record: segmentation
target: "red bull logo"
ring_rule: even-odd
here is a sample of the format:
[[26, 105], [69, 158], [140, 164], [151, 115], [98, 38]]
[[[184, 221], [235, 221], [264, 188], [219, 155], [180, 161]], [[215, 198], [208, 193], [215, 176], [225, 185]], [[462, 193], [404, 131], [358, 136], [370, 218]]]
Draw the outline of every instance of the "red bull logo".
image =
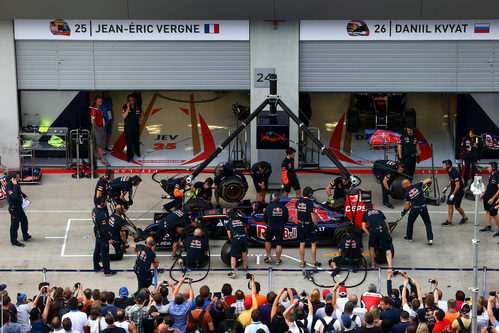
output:
[[[283, 240], [288, 240], [297, 239], [297, 228], [293, 228], [289, 229], [285, 228], [284, 231], [283, 236]], [[256, 228], [257, 233], [257, 237], [263, 240], [265, 239], [267, 226], [262, 225], [257, 225], [257, 230]]]

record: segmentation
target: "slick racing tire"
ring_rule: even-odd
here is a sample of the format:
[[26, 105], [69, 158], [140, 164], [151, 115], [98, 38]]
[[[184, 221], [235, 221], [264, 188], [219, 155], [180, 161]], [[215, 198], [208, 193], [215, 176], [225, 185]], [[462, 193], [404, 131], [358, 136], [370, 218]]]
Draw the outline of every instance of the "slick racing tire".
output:
[[[341, 240], [345, 235], [346, 237], [346, 232], [347, 226], [352, 222], [345, 222], [340, 224], [335, 228], [334, 233], [334, 239], [337, 245], [339, 245]], [[362, 231], [357, 227], [359, 226], [355, 226], [353, 230], [353, 235], [361, 239], [362, 239]]]
[[230, 176], [222, 179], [218, 188], [219, 196], [229, 203], [236, 203], [242, 200], [246, 193], [247, 189], [247, 185], [242, 181], [240, 177], [236, 176]]
[[[386, 253], [380, 249], [380, 245], [378, 243], [375, 248], [375, 262], [379, 264], [384, 264], [387, 262], [386, 257]], [[392, 261], [393, 260], [395, 252], [394, 250], [393, 243], [391, 246], [392, 257]]]
[[[229, 267], [231, 266], [231, 258], [230, 254], [231, 244], [230, 240], [227, 240], [224, 244], [221, 249], [221, 261]], [[239, 266], [242, 262], [242, 256], [238, 256], [240, 257], [236, 258], [236, 266]]]
[[347, 131], [353, 133], [357, 132], [360, 126], [360, 115], [359, 110], [355, 109], [349, 109], [347, 112], [346, 121], [346, 125]]
[[404, 119], [405, 127], [410, 128], [416, 128], [416, 112], [414, 108], [409, 108], [404, 110]]
[[390, 186], [390, 193], [391, 197], [398, 200], [402, 200], [404, 197], [405, 191], [402, 186], [402, 180], [404, 180], [404, 177], [400, 174], [395, 174]]

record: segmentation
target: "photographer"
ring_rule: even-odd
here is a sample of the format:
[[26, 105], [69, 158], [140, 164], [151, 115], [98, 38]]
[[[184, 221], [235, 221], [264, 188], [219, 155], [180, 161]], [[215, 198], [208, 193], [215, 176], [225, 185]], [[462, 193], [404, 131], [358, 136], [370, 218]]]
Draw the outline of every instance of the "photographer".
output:
[[243, 327], [244, 328], [250, 324], [251, 324], [251, 314], [253, 310], [257, 309], [257, 301], [256, 296], [257, 290], [255, 282], [255, 278], [254, 275], [251, 275], [251, 290], [252, 294], [250, 295], [246, 295], [245, 299], [244, 300], [244, 311], [241, 312], [238, 317], [237, 320]]
[[194, 297], [194, 293], [192, 287], [192, 279], [188, 279], [188, 293], [189, 297], [186, 301], [183, 294], [179, 292], [180, 288], [186, 279], [187, 278], [183, 277], [179, 281], [174, 290], [172, 294], [172, 299], [175, 299], [169, 305], [169, 313], [174, 317], [174, 323], [172, 327], [178, 328], [182, 332], [186, 332], [187, 320], [187, 313], [191, 310], [193, 302]]
[[497, 297], [498, 297], [497, 291], [495, 291], [495, 296], [492, 296], [492, 291], [489, 295], [488, 303], [487, 308], [487, 312], [489, 317], [489, 321], [495, 329], [499, 329], [499, 323], [498, 319], [495, 315], [494, 313], [494, 309], [496, 308]]
[[[413, 279], [409, 279], [404, 273], [405, 280], [404, 278], [404, 285], [402, 289], [402, 309], [408, 312], [412, 321], [417, 317], [417, 311], [424, 308], [422, 306], [423, 302], [422, 293], [419, 285], [417, 281]], [[416, 287], [416, 297], [413, 297], [409, 304], [408, 301], [407, 294], [411, 288], [410, 283]]]
[[428, 294], [425, 299], [424, 302], [424, 308], [416, 310], [417, 314], [420, 323], [426, 323], [430, 332], [432, 331], [436, 321], [434, 316], [437, 309], [434, 304], [435, 304], [435, 299], [433, 295], [432, 294]]

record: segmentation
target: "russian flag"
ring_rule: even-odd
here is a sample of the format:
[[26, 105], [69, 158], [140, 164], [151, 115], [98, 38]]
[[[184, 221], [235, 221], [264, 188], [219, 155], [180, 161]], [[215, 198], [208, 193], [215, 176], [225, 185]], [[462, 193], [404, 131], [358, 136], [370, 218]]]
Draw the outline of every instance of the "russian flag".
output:
[[205, 30], [204, 28], [206, 34], [218, 34], [219, 32], [219, 24], [205, 24], [204, 26]]
[[484, 23], [477, 23], [479, 24], [474, 24], [474, 33], [490, 33], [490, 24]]

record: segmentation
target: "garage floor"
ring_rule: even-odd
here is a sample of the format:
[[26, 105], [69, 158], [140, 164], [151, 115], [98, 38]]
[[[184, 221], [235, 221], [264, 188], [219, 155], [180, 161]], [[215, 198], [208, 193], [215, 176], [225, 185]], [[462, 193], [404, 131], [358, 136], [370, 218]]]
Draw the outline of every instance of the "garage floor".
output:
[[[10, 221], [5, 201], [0, 202], [0, 245], [2, 256], [2, 269], [91, 269], [94, 242], [90, 217], [95, 180], [74, 180], [69, 175], [45, 174], [40, 186], [24, 186], [23, 190], [32, 202], [27, 211], [33, 239], [27, 243], [25, 248], [10, 247], [8, 230]], [[404, 239], [407, 217], [403, 219], [393, 233], [395, 252], [394, 266], [401, 267], [438, 269], [443, 268], [472, 268], [473, 248], [471, 240], [473, 236], [474, 203], [464, 199], [463, 206], [471, 221], [463, 226], [441, 227], [440, 223], [446, 219], [447, 206], [429, 206], [436, 243], [431, 247], [426, 245], [423, 223], [419, 219], [415, 226], [414, 244], [407, 244]], [[133, 291], [136, 287], [135, 274], [120, 272], [112, 277], [104, 277], [102, 273], [73, 272], [49, 272], [46, 277], [50, 283], [59, 286], [69, 286], [78, 281], [89, 287], [117, 291], [123, 285]], [[153, 212], [160, 211], [163, 203], [160, 198], [162, 191], [158, 185], [152, 181], [149, 175], [143, 175], [144, 180], [135, 196], [133, 209], [127, 214], [142, 228], [151, 223]], [[470, 294], [469, 288], [472, 284], [472, 273], [468, 271], [418, 271], [412, 271], [408, 274], [420, 282], [425, 292], [429, 290], [428, 278], [437, 278], [446, 298], [450, 298], [458, 288]], [[314, 286], [311, 282], [303, 280], [301, 271], [285, 272], [279, 269], [299, 269], [299, 256], [297, 247], [285, 247], [282, 266], [273, 266], [272, 289], [288, 286], [310, 291]], [[1, 282], [7, 284], [10, 293], [19, 291], [35, 294], [35, 287], [43, 278], [42, 272], [2, 272]], [[480, 234], [480, 267], [498, 268], [496, 256], [499, 245], [491, 233]], [[269, 265], [262, 263], [266, 253], [262, 247], [250, 248], [249, 268], [261, 270], [254, 272], [261, 283], [263, 292], [267, 291], [269, 283]], [[227, 271], [212, 271], [205, 280], [194, 285], [195, 290], [205, 283], [217, 291], [226, 282], [232, 283], [234, 287], [247, 291], [247, 282], [242, 272], [235, 281], [226, 278]], [[302, 186], [324, 187], [331, 177], [327, 175], [299, 174]], [[373, 189], [375, 205], [381, 201], [379, 188], [372, 175], [362, 175], [361, 189]], [[212, 268], [217, 269], [226, 268], [219, 256], [222, 240], [211, 240]], [[318, 249], [318, 258], [324, 265], [338, 251], [336, 247], [325, 246]], [[123, 261], [111, 264], [112, 269], [133, 269], [134, 257], [130, 252]], [[396, 209], [383, 211], [391, 222], [398, 218], [403, 205], [401, 201], [391, 200]], [[360, 293], [366, 288], [368, 282], [378, 283], [378, 271], [368, 272], [367, 280], [353, 291]], [[158, 251], [161, 268], [170, 268], [173, 262], [168, 251]], [[499, 284], [499, 272], [488, 272], [486, 291]], [[315, 278], [321, 284], [331, 284], [331, 277], [326, 273], [316, 273]], [[386, 292], [386, 271], [382, 271], [382, 291]], [[349, 282], [360, 282], [361, 273], [354, 273]], [[159, 280], [172, 280], [167, 273], [159, 274]], [[255, 192], [251, 186], [246, 198], [255, 198]], [[326, 194], [322, 191], [316, 193], [319, 200], [325, 200]], [[439, 180], [441, 186], [446, 183], [447, 177], [442, 175]], [[480, 213], [480, 225], [484, 225], [484, 215]], [[193, 278], [200, 277], [200, 273], [192, 272]], [[311, 262], [310, 254], [307, 250], [307, 261]], [[404, 283], [400, 278], [394, 284]], [[482, 284], [482, 276], [480, 272], [480, 287]], [[207, 176], [203, 174], [198, 178], [202, 179]], [[453, 222], [458, 223], [456, 214]]]

